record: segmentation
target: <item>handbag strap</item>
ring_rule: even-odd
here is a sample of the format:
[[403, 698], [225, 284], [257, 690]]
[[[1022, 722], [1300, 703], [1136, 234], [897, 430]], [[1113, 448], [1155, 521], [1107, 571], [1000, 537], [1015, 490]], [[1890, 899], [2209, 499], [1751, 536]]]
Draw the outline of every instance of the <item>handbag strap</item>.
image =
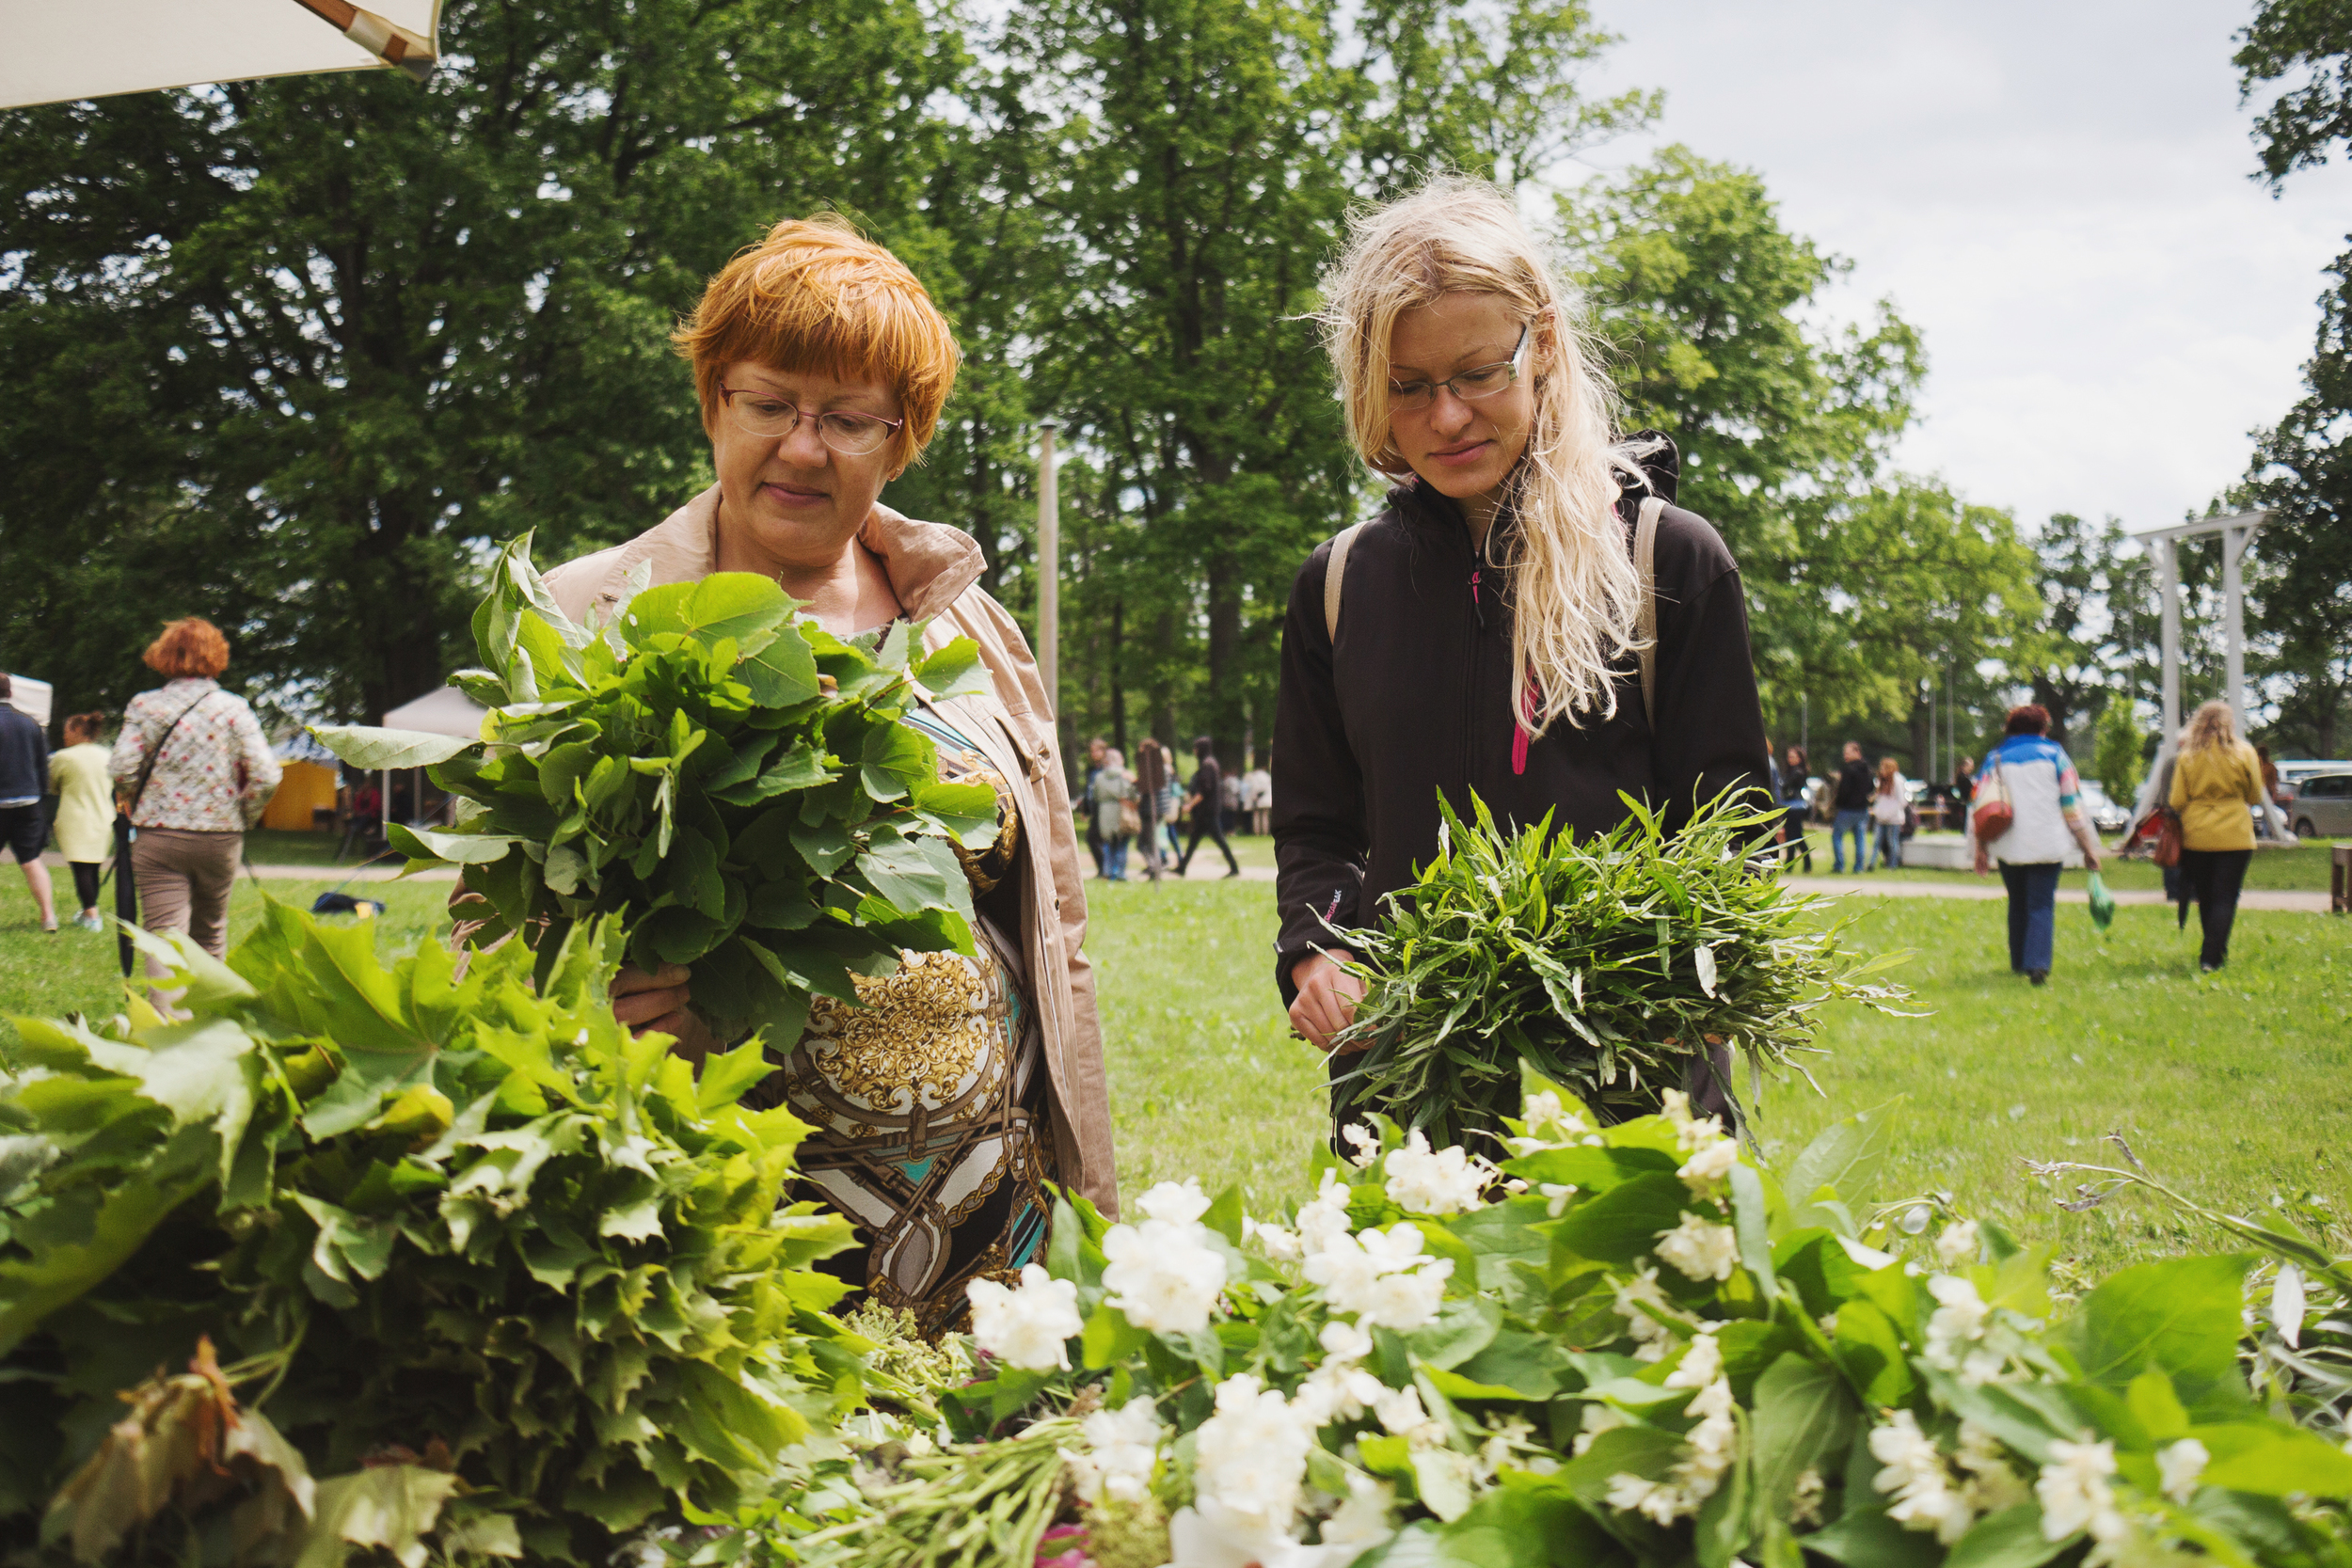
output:
[[127, 817], [135, 812], [167, 745], [183, 721], [199, 706], [212, 696], [220, 693], [216, 686], [213, 690], [205, 692], [181, 710], [149, 751], [136, 780], [129, 804], [122, 814]]

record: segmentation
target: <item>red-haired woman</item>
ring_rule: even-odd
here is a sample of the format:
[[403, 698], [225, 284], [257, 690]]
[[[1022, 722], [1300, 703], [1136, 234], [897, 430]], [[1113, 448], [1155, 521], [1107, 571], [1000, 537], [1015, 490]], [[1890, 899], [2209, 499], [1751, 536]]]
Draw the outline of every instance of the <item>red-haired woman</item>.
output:
[[[1042, 678], [1014, 621], [980, 586], [982, 552], [961, 530], [912, 520], [878, 501], [882, 487], [916, 458], [935, 429], [960, 358], [950, 329], [917, 279], [894, 255], [834, 218], [784, 222], [718, 273], [675, 342], [692, 364], [717, 483], [639, 539], [561, 566], [546, 579], [559, 606], [577, 621], [613, 616], [636, 583], [675, 583], [727, 570], [769, 575], [836, 636], [867, 636], [900, 621], [921, 624], [928, 645], [972, 638], [992, 677], [989, 695], [928, 703], [910, 719], [937, 742], [944, 772], [987, 777], [1001, 801], [997, 847], [966, 864], [975, 895], [978, 958], [919, 954], [884, 979], [857, 978], [860, 1008], [818, 1001], [803, 1039], [769, 1042], [784, 1070], [768, 1084], [819, 1130], [801, 1149], [802, 1169], [859, 1228], [868, 1250], [854, 1281], [935, 1330], [961, 1317], [969, 1280], [1009, 1276], [1042, 1254], [1050, 1180], [1070, 1185], [1115, 1212], [1116, 1186], [1093, 977], [1081, 947], [1087, 912], [1066, 780]], [[613, 988], [622, 1022], [675, 1035], [689, 1053], [711, 1043], [684, 969], [624, 973]]]
[[216, 682], [229, 661], [230, 646], [215, 626], [198, 617], [170, 622], [145, 653], [143, 660], [167, 682], [130, 701], [108, 768], [137, 832], [131, 860], [145, 927], [153, 931], [181, 930], [216, 958], [225, 952], [227, 906], [246, 830], [258, 822], [282, 773], [248, 705]]

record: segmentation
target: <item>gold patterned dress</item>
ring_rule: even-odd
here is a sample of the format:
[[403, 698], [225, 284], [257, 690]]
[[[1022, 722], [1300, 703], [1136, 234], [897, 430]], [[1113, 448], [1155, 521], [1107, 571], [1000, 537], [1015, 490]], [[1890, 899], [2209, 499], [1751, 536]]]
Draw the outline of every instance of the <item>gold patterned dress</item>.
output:
[[815, 1194], [853, 1222], [864, 1246], [825, 1264], [882, 1304], [911, 1310], [928, 1335], [960, 1326], [968, 1310], [964, 1286], [975, 1277], [1010, 1280], [1043, 1250], [1051, 1200], [1042, 1184], [1056, 1178], [1041, 1033], [1018, 940], [1018, 888], [1009, 880], [1022, 829], [1008, 791], [967, 740], [927, 705], [906, 718], [937, 744], [942, 778], [987, 778], [997, 789], [1000, 832], [993, 846], [977, 855], [959, 850], [974, 895], [976, 955], [906, 953], [898, 971], [884, 978], [855, 977], [859, 1007], [819, 997], [782, 1074], [785, 1101], [818, 1130], [800, 1148], [799, 1164]]

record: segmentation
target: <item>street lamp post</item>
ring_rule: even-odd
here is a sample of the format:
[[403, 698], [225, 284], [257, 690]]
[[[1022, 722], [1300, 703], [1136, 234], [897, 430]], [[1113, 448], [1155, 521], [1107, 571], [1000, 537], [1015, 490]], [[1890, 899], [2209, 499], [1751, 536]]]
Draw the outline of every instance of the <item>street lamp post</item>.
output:
[[1058, 586], [1059, 539], [1055, 443], [1058, 421], [1049, 419], [1039, 421], [1040, 446], [1038, 535], [1038, 653], [1050, 713], [1058, 718]]

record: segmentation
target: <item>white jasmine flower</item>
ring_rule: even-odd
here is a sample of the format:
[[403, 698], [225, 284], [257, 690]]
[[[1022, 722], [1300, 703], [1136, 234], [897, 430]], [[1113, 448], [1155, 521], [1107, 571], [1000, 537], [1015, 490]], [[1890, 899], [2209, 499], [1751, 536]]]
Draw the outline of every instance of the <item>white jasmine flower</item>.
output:
[[2032, 1493], [2024, 1480], [2011, 1466], [2006, 1450], [1990, 1432], [1971, 1421], [1963, 1420], [1955, 1464], [1971, 1477], [1962, 1487], [1963, 1497], [1976, 1513], [1987, 1514], [1998, 1513], [2026, 1501]]
[[1156, 1458], [1158, 1442], [1164, 1427], [1151, 1400], [1138, 1398], [1116, 1410], [1099, 1410], [1089, 1415], [1080, 1426], [1089, 1451], [1076, 1454], [1062, 1450], [1072, 1471], [1078, 1496], [1090, 1504], [1106, 1496], [1120, 1501], [1138, 1501], [1146, 1493]]
[[1992, 1310], [1970, 1281], [1958, 1275], [1939, 1275], [1928, 1279], [1928, 1290], [1939, 1305], [1927, 1324], [1924, 1356], [1931, 1365], [1948, 1370], [1960, 1366], [1960, 1346], [1982, 1339]]
[[1194, 1477], [1197, 1497], [1231, 1511], [1238, 1524], [1286, 1533], [1296, 1510], [1313, 1432], [1296, 1417], [1279, 1391], [1265, 1388], [1254, 1374], [1243, 1373], [1227, 1380], [1217, 1387], [1215, 1413], [1198, 1428]]
[[[1170, 1568], [1326, 1568], [1324, 1549], [1303, 1546], [1289, 1528], [1232, 1509], [1213, 1497], [1201, 1497], [1191, 1506], [1181, 1509], [1168, 1521]], [[1350, 1560], [1364, 1548], [1342, 1548], [1345, 1558]]]
[[1069, 1369], [1065, 1341], [1084, 1329], [1076, 1308], [1076, 1287], [1072, 1281], [1053, 1279], [1044, 1269], [1033, 1263], [1023, 1268], [1019, 1290], [1009, 1290], [994, 1280], [974, 1279], [965, 1290], [971, 1305], [974, 1338], [983, 1352], [1028, 1371]]
[[1738, 1162], [1738, 1148], [1736, 1140], [1723, 1138], [1700, 1147], [1678, 1170], [1677, 1175], [1695, 1192], [1704, 1195], [1713, 1190]]
[[1326, 1323], [1318, 1334], [1318, 1342], [1330, 1361], [1343, 1364], [1360, 1361], [1372, 1353], [1374, 1342], [1369, 1333], [1359, 1324], [1336, 1319]]
[[1208, 1232], [1197, 1223], [1178, 1224], [1152, 1217], [1139, 1226], [1113, 1225], [1102, 1243], [1108, 1262], [1103, 1283], [1112, 1292], [1107, 1303], [1121, 1311], [1133, 1325], [1149, 1330], [1185, 1333], [1202, 1330], [1226, 1279], [1225, 1258], [1207, 1244]]
[[1602, 1433], [1630, 1424], [1629, 1418], [1613, 1406], [1597, 1402], [1588, 1402], [1583, 1407], [1580, 1424], [1581, 1430], [1573, 1444], [1572, 1457], [1581, 1457], [1590, 1449], [1596, 1438]]
[[1483, 1208], [1481, 1194], [1499, 1174], [1491, 1163], [1470, 1155], [1459, 1145], [1433, 1152], [1425, 1134], [1417, 1129], [1408, 1133], [1406, 1144], [1387, 1154], [1385, 1190], [1391, 1200], [1409, 1212], [1444, 1216]]
[[1737, 1236], [1731, 1227], [1708, 1222], [1697, 1215], [1685, 1212], [1677, 1228], [1658, 1233], [1656, 1256], [1693, 1280], [1728, 1279], [1739, 1262]]
[[1721, 1374], [1722, 1361], [1721, 1347], [1712, 1336], [1703, 1333], [1694, 1338], [1682, 1359], [1664, 1380], [1663, 1386], [1674, 1388], [1702, 1388], [1714, 1382]]
[[1379, 1138], [1372, 1129], [1360, 1123], [1350, 1123], [1341, 1129], [1342, 1139], [1357, 1151], [1349, 1156], [1351, 1164], [1359, 1168], [1369, 1168], [1379, 1159]]
[[1694, 1152], [1724, 1137], [1720, 1118], [1712, 1116], [1701, 1119], [1692, 1115], [1688, 1096], [1681, 1090], [1668, 1089], [1661, 1095], [1662, 1115], [1675, 1129], [1679, 1146], [1685, 1153]]
[[1360, 1367], [1348, 1362], [1329, 1361], [1319, 1367], [1301, 1383], [1293, 1400], [1293, 1408], [1298, 1418], [1311, 1429], [1319, 1429], [1335, 1421], [1355, 1421], [1387, 1392], [1385, 1384]]
[[1567, 1145], [1593, 1132], [1579, 1111], [1565, 1108], [1559, 1095], [1547, 1089], [1525, 1098], [1519, 1120], [1524, 1132], [1502, 1140], [1513, 1154], [1520, 1156]]
[[1271, 1259], [1287, 1261], [1295, 1260], [1302, 1256], [1301, 1240], [1296, 1233], [1278, 1224], [1258, 1221], [1245, 1215], [1243, 1222], [1244, 1241], [1256, 1243]]
[[2185, 1504], [2189, 1501], [2210, 1459], [2210, 1453], [2201, 1442], [2193, 1438], [2184, 1438], [2157, 1451], [2157, 1458], [2162, 1490], [2170, 1499]]
[[1818, 1467], [1808, 1467], [1798, 1475], [1794, 1483], [1791, 1502], [1790, 1522], [1796, 1525], [1819, 1524], [1825, 1493], [1825, 1482]]
[[1612, 1281], [1614, 1293], [1613, 1310], [1628, 1320], [1628, 1336], [1636, 1341], [1635, 1359], [1645, 1361], [1660, 1361], [1673, 1345], [1673, 1333], [1656, 1313], [1678, 1316], [1657, 1284], [1655, 1269], [1644, 1268], [1633, 1278]]
[[1504, 1191], [1512, 1196], [1521, 1196], [1530, 1191], [1530, 1184], [1523, 1179], [1514, 1177], [1505, 1180], [1502, 1184]]
[[1427, 1414], [1415, 1388], [1393, 1390], [1384, 1387], [1371, 1404], [1382, 1427], [1391, 1434], [1407, 1437], [1416, 1447], [1443, 1442], [1446, 1430]]
[[1387, 1483], [1359, 1473], [1349, 1474], [1349, 1496], [1322, 1525], [1321, 1539], [1325, 1545], [1359, 1545], [1367, 1548], [1387, 1540], [1392, 1533], [1393, 1489]]
[[1197, 1178], [1186, 1178], [1182, 1184], [1163, 1181], [1147, 1190], [1137, 1200], [1137, 1206], [1147, 1218], [1164, 1221], [1173, 1225], [1188, 1225], [1200, 1219], [1212, 1203]]
[[1301, 1208], [1295, 1219], [1303, 1252], [1308, 1255], [1320, 1251], [1333, 1235], [1346, 1233], [1349, 1227], [1348, 1206], [1351, 1192], [1331, 1168], [1326, 1167], [1321, 1173], [1316, 1197]]
[[1974, 1220], [1956, 1220], [1946, 1227], [1936, 1239], [1935, 1247], [1940, 1263], [1948, 1269], [1974, 1259], [1979, 1250], [1979, 1229]]
[[1385, 1232], [1372, 1227], [1352, 1237], [1343, 1231], [1329, 1238], [1320, 1250], [1306, 1259], [1303, 1271], [1309, 1281], [1321, 1287], [1334, 1310], [1353, 1314], [1363, 1326], [1385, 1326], [1406, 1333], [1434, 1320], [1453, 1268], [1452, 1260], [1422, 1256], [1422, 1233], [1409, 1223], [1400, 1223]]
[[1539, 1192], [1547, 1200], [1547, 1210], [1549, 1217], [1559, 1218], [1565, 1212], [1568, 1201], [1578, 1191], [1576, 1185], [1546, 1182], [1540, 1185]]
[[1642, 1513], [1661, 1526], [1668, 1526], [1686, 1513], [1695, 1511], [1684, 1508], [1681, 1497], [1674, 1487], [1620, 1471], [1610, 1478], [1605, 1501], [1613, 1509]]
[[1887, 1516], [1909, 1529], [1934, 1533], [1940, 1543], [1949, 1546], [1974, 1523], [1975, 1513], [1964, 1497], [1951, 1485], [1951, 1478], [1932, 1439], [1921, 1432], [1911, 1411], [1898, 1410], [1888, 1423], [1873, 1429], [1867, 1441], [1872, 1455], [1884, 1466], [1873, 1477], [1874, 1489], [1892, 1497]]
[[1508, 1418], [1491, 1431], [1478, 1449], [1478, 1483], [1482, 1485], [1491, 1481], [1502, 1465], [1509, 1462], [1512, 1453], [1534, 1435], [1534, 1428], [1528, 1421], [1516, 1418]]
[[2078, 1531], [2087, 1531], [2096, 1542], [2111, 1542], [2123, 1533], [2126, 1522], [2116, 1507], [2109, 1479], [2117, 1472], [2112, 1443], [2080, 1444], [2055, 1440], [2050, 1445], [2051, 1462], [2042, 1465], [2033, 1490], [2043, 1509], [2042, 1532], [2046, 1541], [2063, 1541]]

